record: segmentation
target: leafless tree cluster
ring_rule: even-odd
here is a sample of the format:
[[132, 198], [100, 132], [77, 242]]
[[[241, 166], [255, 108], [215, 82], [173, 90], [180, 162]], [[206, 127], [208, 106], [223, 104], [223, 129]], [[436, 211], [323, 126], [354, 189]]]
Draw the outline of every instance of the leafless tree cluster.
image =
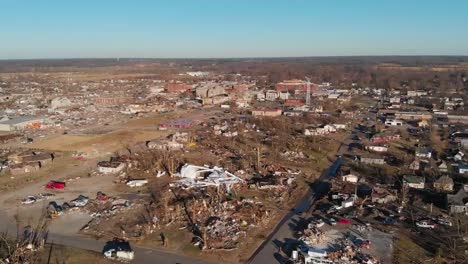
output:
[[4, 233], [0, 234], [0, 263], [30, 263], [28, 264], [40, 263], [41, 257], [42, 257], [41, 250], [46, 242], [48, 234], [48, 222], [44, 213], [36, 224], [27, 226], [21, 229], [19, 219], [17, 219], [17, 230], [16, 237], [8, 233]]

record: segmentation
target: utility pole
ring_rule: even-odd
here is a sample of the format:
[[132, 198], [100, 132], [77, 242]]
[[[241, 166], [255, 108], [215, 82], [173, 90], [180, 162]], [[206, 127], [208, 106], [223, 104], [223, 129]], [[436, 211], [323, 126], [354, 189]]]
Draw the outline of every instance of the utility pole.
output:
[[309, 106], [310, 106], [310, 105], [311, 87], [310, 88], [311, 83], [309, 78], [307, 77], [305, 77], [306, 81], [307, 90], [306, 95], [306, 105]]
[[260, 171], [261, 155], [261, 150], [260, 143], [257, 147], [257, 170]]

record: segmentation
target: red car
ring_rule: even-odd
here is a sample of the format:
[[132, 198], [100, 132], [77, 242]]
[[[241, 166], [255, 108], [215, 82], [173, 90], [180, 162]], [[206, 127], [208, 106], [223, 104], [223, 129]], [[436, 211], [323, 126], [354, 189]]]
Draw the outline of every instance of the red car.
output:
[[371, 245], [371, 242], [368, 240], [362, 240], [364, 241], [360, 241], [358, 244], [358, 246], [362, 248], [366, 248], [369, 249]]
[[45, 188], [48, 189], [64, 189], [66, 185], [65, 182], [55, 181], [50, 181], [46, 184]]
[[352, 222], [350, 220], [346, 219], [342, 219], [338, 220], [338, 223], [343, 224], [349, 224]]
[[108, 199], [107, 195], [99, 191], [97, 194], [96, 199], [102, 201], [107, 201]]

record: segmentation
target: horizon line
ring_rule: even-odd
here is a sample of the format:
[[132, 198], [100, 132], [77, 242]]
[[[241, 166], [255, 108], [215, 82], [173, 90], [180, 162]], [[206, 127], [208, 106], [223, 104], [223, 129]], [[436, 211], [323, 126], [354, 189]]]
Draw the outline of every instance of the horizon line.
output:
[[39, 57], [35, 58], [14, 58], [6, 59], [0, 58], [0, 61], [17, 61], [40, 60], [101, 60], [167, 60], [213, 60], [228, 59], [232, 60], [237, 59], [283, 59], [306, 58], [342, 58], [365, 57], [467, 57], [468, 59], [468, 54], [464, 55], [447, 55], [440, 54], [436, 55], [327, 55], [305, 56], [262, 56], [254, 57], [256, 56], [226, 57], [61, 57], [43, 58]]

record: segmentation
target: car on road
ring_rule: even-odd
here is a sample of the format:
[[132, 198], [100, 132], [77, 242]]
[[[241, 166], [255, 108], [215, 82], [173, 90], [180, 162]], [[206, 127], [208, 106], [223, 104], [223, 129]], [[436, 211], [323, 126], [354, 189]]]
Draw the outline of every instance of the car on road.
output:
[[425, 228], [434, 229], [437, 225], [428, 221], [418, 221], [417, 223], [416, 221], [416, 226], [421, 228]]
[[328, 219], [329, 224], [332, 226], [336, 225], [337, 223], [336, 219], [332, 217]]
[[438, 218], [437, 221], [438, 224], [446, 226], [452, 226], [452, 222], [446, 219], [442, 218]]
[[114, 260], [125, 261], [132, 261], [134, 258], [134, 252], [131, 247], [129, 242], [122, 239], [116, 239], [107, 242], [103, 250], [103, 254], [106, 258]]
[[390, 217], [385, 217], [385, 219], [384, 217], [382, 221], [384, 225], [385, 224], [388, 225], [392, 225], [396, 224], [397, 221], [396, 218]]
[[342, 219], [338, 220], [338, 223], [343, 224], [350, 224], [351, 222], [351, 220], [347, 219]]

